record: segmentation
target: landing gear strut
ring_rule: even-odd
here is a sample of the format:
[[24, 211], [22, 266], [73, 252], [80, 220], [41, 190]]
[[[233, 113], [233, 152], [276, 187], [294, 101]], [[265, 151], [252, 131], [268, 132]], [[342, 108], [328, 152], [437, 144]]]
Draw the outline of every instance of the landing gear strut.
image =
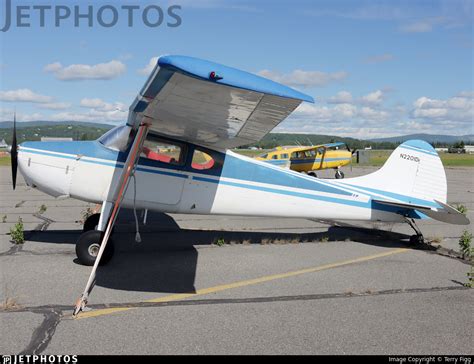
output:
[[424, 244], [424, 239], [423, 235], [421, 231], [418, 227], [413, 219], [406, 217], [405, 218], [407, 222], [412, 228], [416, 233], [416, 235], [412, 235], [410, 238], [410, 245], [415, 245]]
[[84, 232], [92, 230], [96, 230], [97, 226], [98, 226], [101, 214], [99, 212], [88, 217], [84, 223], [83, 228], [83, 232]]

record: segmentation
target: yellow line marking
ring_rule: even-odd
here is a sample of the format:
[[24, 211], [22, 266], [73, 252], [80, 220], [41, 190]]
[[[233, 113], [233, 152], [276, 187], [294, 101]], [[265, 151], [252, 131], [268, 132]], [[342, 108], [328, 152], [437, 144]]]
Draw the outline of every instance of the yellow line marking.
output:
[[[305, 269], [289, 272], [265, 276], [258, 278], [240, 281], [197, 290], [195, 293], [186, 293], [170, 295], [144, 301], [148, 303], [155, 303], [175, 301], [222, 291], [253, 285], [296, 276], [304, 274], [317, 272], [325, 270], [348, 265], [371, 260], [388, 256], [405, 252], [410, 249], [400, 248], [381, 253], [343, 261]], [[76, 319], [88, 318], [106, 315], [135, 309], [134, 307], [125, 307], [121, 308], [109, 308], [80, 313]]]

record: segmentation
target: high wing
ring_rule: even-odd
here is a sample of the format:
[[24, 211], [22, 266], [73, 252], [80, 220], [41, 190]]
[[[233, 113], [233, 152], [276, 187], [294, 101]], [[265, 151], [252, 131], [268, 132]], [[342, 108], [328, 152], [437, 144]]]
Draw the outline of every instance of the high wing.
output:
[[143, 121], [150, 123], [150, 130], [160, 134], [216, 149], [226, 149], [257, 142], [280, 123], [304, 101], [314, 102], [313, 98], [295, 90], [267, 79], [242, 71], [215, 63], [186, 56], [161, 56], [143, 88], [131, 106], [127, 124], [135, 128]]
[[295, 151], [302, 152], [304, 152], [314, 150], [321, 148], [328, 149], [326, 148], [331, 148], [341, 146], [345, 146], [345, 143], [343, 142], [337, 142], [333, 143], [330, 143], [318, 145], [316, 145], [308, 147], [302, 147], [299, 149], [295, 149]]

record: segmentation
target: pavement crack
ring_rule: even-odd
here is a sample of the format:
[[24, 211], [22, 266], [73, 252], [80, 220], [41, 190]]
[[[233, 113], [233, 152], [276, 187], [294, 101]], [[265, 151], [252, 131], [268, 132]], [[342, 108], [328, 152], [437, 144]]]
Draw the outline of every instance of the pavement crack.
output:
[[[37, 213], [32, 215], [43, 221], [37, 225], [34, 229], [30, 231], [24, 232], [24, 237], [25, 241], [29, 240], [34, 234], [38, 232], [45, 231], [49, 228], [50, 224], [54, 222], [54, 220], [50, 219], [39, 214]], [[8, 251], [0, 253], [0, 257], [5, 256], [11, 256], [23, 251], [25, 252], [34, 253], [29, 251], [24, 251], [23, 248], [24, 244], [13, 244]], [[19, 205], [26, 201], [23, 201], [18, 204]]]
[[0, 253], [0, 257], [4, 256], [8, 256], [13, 255], [23, 250], [23, 244], [13, 244], [8, 251]]
[[23, 355], [37, 355], [44, 351], [50, 343], [58, 325], [61, 321], [62, 311], [52, 308], [53, 309], [41, 310], [31, 310], [31, 312], [43, 314], [44, 318], [42, 322], [33, 332], [32, 337], [29, 344], [23, 351], [18, 354]]
[[389, 295], [399, 294], [420, 293], [469, 290], [470, 288], [458, 285], [456, 286], [422, 288], [402, 289], [396, 289], [376, 291], [367, 290], [360, 292], [329, 293], [325, 294], [296, 295], [288, 296], [257, 297], [228, 299], [194, 299], [159, 302], [143, 302], [133, 303], [111, 304], [104, 304], [88, 305], [89, 308], [93, 309], [116, 308], [138, 308], [153, 307], [176, 306], [206, 305], [221, 304], [234, 304], [257, 303], [285, 302], [298, 301], [311, 301], [329, 299], [354, 298], [361, 297], [369, 297]]
[[[387, 295], [437, 292], [456, 291], [462, 291], [472, 289], [462, 285], [460, 282], [454, 282], [458, 284], [454, 286], [419, 288], [379, 290], [379, 291], [366, 290], [358, 292], [326, 293], [302, 295], [280, 296], [239, 298], [219, 299], [189, 299], [183, 300], [156, 302], [112, 303], [102, 304], [89, 304], [87, 307], [91, 309], [126, 308], [138, 308], [157, 307], [180, 306], [228, 304], [263, 303], [280, 302], [303, 301], [312, 301], [328, 299], [341, 299], [382, 296]], [[53, 317], [59, 322], [64, 313], [70, 311], [72, 315], [72, 306], [60, 305], [43, 305], [34, 307], [23, 307], [15, 309], [0, 311], [0, 314], [5, 313], [19, 313], [26, 312], [41, 313], [45, 315], [45, 320], [35, 332], [37, 338], [41, 332], [40, 327], [44, 331], [50, 328], [54, 322]]]
[[50, 224], [54, 222], [54, 220], [48, 218], [38, 213], [34, 213], [33, 216], [43, 221], [31, 232], [34, 233], [40, 231], [45, 231], [49, 228]]

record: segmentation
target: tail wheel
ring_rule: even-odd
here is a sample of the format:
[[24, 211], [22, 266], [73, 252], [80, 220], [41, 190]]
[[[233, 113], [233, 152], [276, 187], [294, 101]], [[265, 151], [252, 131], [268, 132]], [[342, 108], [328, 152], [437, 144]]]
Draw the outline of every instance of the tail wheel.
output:
[[338, 179], [343, 179], [344, 177], [344, 173], [342, 171], [338, 170], [337, 171], [335, 175], [335, 178]]
[[424, 239], [423, 235], [422, 235], [416, 234], [418, 235], [414, 235], [410, 236], [410, 241], [409, 239], [410, 245], [415, 246], [422, 244], [424, 244]]
[[[93, 266], [98, 254], [104, 233], [100, 231], [95, 230], [91, 230], [85, 232], [81, 234], [76, 243], [76, 254], [80, 263], [87, 266]], [[114, 243], [110, 237], [106, 247], [101, 259], [100, 265], [104, 265], [108, 263], [112, 258], [114, 253]]]
[[88, 217], [84, 223], [83, 228], [83, 232], [89, 231], [91, 230], [95, 230], [99, 222], [100, 218], [100, 213], [96, 213]]

